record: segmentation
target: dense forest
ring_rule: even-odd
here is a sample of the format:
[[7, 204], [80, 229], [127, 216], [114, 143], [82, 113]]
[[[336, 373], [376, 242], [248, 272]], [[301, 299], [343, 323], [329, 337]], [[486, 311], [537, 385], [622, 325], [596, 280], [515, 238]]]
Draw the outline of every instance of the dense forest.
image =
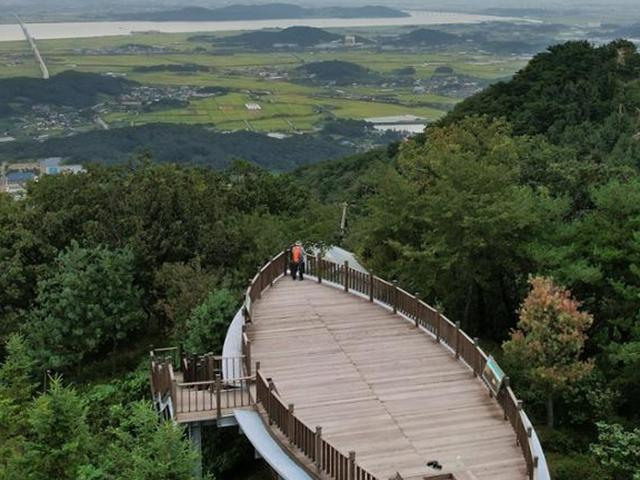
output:
[[[150, 153], [156, 161], [193, 165], [201, 165], [219, 169], [227, 168], [234, 159], [245, 159], [273, 171], [288, 171], [304, 165], [353, 153], [355, 148], [334, 141], [330, 135], [295, 135], [282, 139], [272, 138], [264, 134], [244, 131], [229, 133], [216, 132], [206, 127], [174, 124], [149, 124], [140, 126], [111, 129], [107, 131], [91, 131], [68, 137], [52, 138], [42, 142], [13, 142], [0, 146], [0, 159], [14, 160], [58, 156], [65, 158], [69, 161], [83, 164], [98, 163], [109, 165], [125, 163], [133, 155], [146, 152]], [[363, 134], [365, 129], [361, 124], [359, 132]]]
[[[179, 337], [186, 352], [219, 351], [229, 320], [237, 310], [245, 284], [258, 265], [296, 236], [331, 239], [333, 222], [340, 209], [320, 205], [288, 176], [275, 176], [247, 163], [237, 163], [224, 172], [154, 164], [142, 158], [122, 167], [90, 167], [88, 173], [74, 176], [45, 177], [31, 186], [26, 200], [18, 202], [0, 195], [0, 341], [3, 346], [0, 385], [0, 479], [192, 479], [196, 456], [175, 425], [160, 423], [148, 400], [148, 375], [144, 359], [151, 345], [173, 344]], [[205, 466], [213, 478], [241, 478], [256, 467], [245, 441], [227, 432], [213, 432], [206, 445], [214, 445], [215, 456], [205, 457]]]
[[395, 43], [406, 46], [414, 47], [418, 45], [425, 45], [433, 46], [457, 44], [465, 41], [466, 39], [460, 36], [437, 30], [424, 28], [419, 28], [408, 33], [400, 35], [395, 39]]
[[[189, 478], [195, 457], [175, 426], [159, 423], [148, 406], [143, 361], [150, 344], [172, 344], [179, 338], [184, 348], [195, 353], [219, 349], [226, 327], [239, 303], [242, 289], [258, 264], [294, 239], [328, 243], [341, 242], [337, 234], [342, 201], [350, 202], [348, 232], [342, 243], [379, 276], [398, 280], [408, 291], [415, 291], [479, 338], [484, 348], [498, 358], [536, 423], [555, 480], [640, 480], [640, 119], [640, 55], [631, 43], [621, 41], [597, 47], [579, 41], [558, 45], [535, 57], [513, 80], [496, 85], [458, 105], [450, 115], [409, 141], [361, 155], [305, 166], [289, 174], [275, 175], [247, 162], [235, 162], [223, 171], [159, 164], [142, 157], [120, 166], [91, 166], [85, 175], [46, 177], [31, 185], [26, 199], [16, 202], [0, 195], [0, 340], [4, 345], [0, 377], [0, 478], [114, 479], [119, 478]], [[205, 453], [205, 469], [215, 478], [240, 478], [254, 466], [247, 445], [212, 432], [216, 453]]]
[[275, 31], [265, 30], [248, 32], [237, 35], [222, 37], [201, 36], [193, 38], [207, 38], [224, 45], [239, 46], [246, 48], [261, 50], [272, 49], [276, 44], [287, 45], [294, 44], [301, 47], [311, 47], [321, 43], [327, 43], [342, 39], [340, 35], [334, 34], [318, 28], [303, 26], [295, 26]]
[[350, 62], [335, 60], [328, 60], [326, 61], [314, 62], [306, 64], [297, 68], [295, 70], [309, 76], [314, 81], [325, 82], [333, 82], [337, 85], [349, 85], [353, 83], [376, 83], [382, 81], [383, 77], [377, 73], [360, 65]]
[[[383, 277], [395, 278], [410, 291], [416, 291], [460, 322], [464, 329], [479, 336], [510, 374], [516, 391], [523, 397], [527, 409], [540, 423], [539, 430], [555, 479], [640, 479], [640, 286], [638, 241], [640, 212], [640, 57], [632, 43], [620, 41], [598, 47], [580, 41], [554, 46], [536, 57], [510, 81], [498, 84], [458, 105], [449, 115], [417, 137], [388, 151], [308, 167], [302, 172], [307, 186], [327, 201], [350, 201], [352, 217], [346, 246], [357, 253], [365, 264]], [[539, 315], [532, 314], [524, 300], [550, 306]], [[556, 315], [541, 323], [553, 305], [558, 306]]]
[[116, 78], [98, 74], [70, 71], [66, 71], [53, 76], [49, 80], [27, 77], [17, 77], [0, 79], [0, 117], [11, 115], [23, 109], [27, 109], [36, 104], [42, 104], [73, 107], [80, 109], [93, 106], [97, 103], [101, 95], [118, 96], [137, 83], [121, 78]]

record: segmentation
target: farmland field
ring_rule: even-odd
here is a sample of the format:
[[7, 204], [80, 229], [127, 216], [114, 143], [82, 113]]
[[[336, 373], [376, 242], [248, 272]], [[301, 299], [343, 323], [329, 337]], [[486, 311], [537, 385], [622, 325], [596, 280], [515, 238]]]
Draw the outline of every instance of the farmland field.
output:
[[[179, 87], [223, 87], [227, 93], [211, 97], [189, 99], [188, 104], [150, 111], [136, 111], [124, 108], [113, 108], [102, 116], [109, 125], [137, 125], [154, 122], [197, 124], [210, 124], [223, 131], [242, 129], [261, 131], [311, 131], [327, 119], [362, 119], [372, 117], [411, 114], [430, 122], [440, 117], [459, 100], [460, 96], [427, 91], [416, 91], [411, 83], [397, 84], [393, 82], [376, 85], [355, 83], [338, 87], [330, 84], [319, 85], [294, 79], [297, 67], [313, 62], [336, 60], [357, 64], [384, 78], [401, 68], [412, 67], [416, 81], [430, 81], [439, 66], [449, 66], [455, 73], [484, 83], [508, 77], [524, 65], [524, 60], [487, 54], [456, 53], [452, 51], [418, 52], [386, 52], [367, 48], [287, 52], [258, 52], [232, 51], [212, 41], [192, 41], [193, 34], [176, 34], [147, 33], [116, 37], [39, 41], [39, 47], [52, 74], [73, 70], [122, 76], [146, 86]], [[0, 42], [0, 77], [35, 76], [39, 74], [25, 42]], [[197, 71], [175, 71], [165, 66], [181, 66], [190, 64], [199, 66]], [[249, 103], [257, 103], [260, 109], [252, 111], [245, 106]], [[149, 71], [144, 67], [160, 67]]]

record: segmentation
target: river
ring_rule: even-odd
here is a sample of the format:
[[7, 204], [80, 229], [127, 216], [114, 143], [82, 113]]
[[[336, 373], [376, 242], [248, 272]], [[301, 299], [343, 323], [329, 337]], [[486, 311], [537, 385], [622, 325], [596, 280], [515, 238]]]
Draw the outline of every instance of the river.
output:
[[[150, 31], [168, 33], [199, 32], [214, 32], [248, 30], [257, 30], [267, 28], [285, 28], [291, 26], [308, 26], [322, 28], [421, 25], [476, 23], [488, 21], [527, 21], [517, 18], [444, 12], [410, 11], [411, 17], [389, 18], [367, 18], [345, 19], [332, 18], [318, 19], [301, 19], [238, 21], [190, 22], [142, 22], [136, 21], [49, 23], [26, 23], [29, 32], [36, 39], [53, 39], [94, 37], [126, 35], [136, 32], [145, 32]], [[19, 25], [3, 24], [0, 28], [0, 41], [10, 41], [25, 40]]]

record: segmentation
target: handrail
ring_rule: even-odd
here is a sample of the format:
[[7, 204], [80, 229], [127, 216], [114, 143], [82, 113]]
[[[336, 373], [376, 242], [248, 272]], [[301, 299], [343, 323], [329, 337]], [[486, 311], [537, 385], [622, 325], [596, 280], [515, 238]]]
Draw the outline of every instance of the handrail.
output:
[[157, 362], [153, 350], [150, 354], [151, 358], [151, 364], [149, 374], [151, 382], [151, 392], [154, 396], [154, 400], [163, 400], [168, 396], [170, 396], [175, 405], [174, 385], [175, 383], [175, 377], [173, 371], [173, 365], [167, 361]]
[[[224, 409], [248, 406], [253, 405], [249, 387], [256, 378], [243, 374], [244, 356], [225, 357], [211, 354], [207, 354], [189, 359], [186, 355], [182, 357], [183, 375], [183, 380], [178, 382], [175, 377], [172, 359], [166, 356], [158, 358], [156, 352], [178, 352], [176, 347], [154, 349], [150, 354], [150, 376], [151, 390], [154, 401], [165, 404], [171, 401], [171, 416], [181, 414], [208, 411], [216, 411], [216, 418], [220, 418]], [[227, 375], [222, 379], [225, 369]]]
[[184, 379], [186, 381], [214, 380], [216, 375], [219, 374], [226, 378], [234, 378], [243, 374], [246, 359], [244, 354], [240, 355], [226, 357], [209, 353], [202, 355], [197, 355], [193, 356], [183, 355], [180, 366], [183, 373]]
[[221, 418], [224, 410], [254, 405], [249, 386], [255, 381], [255, 377], [240, 377], [223, 381], [218, 374], [215, 380], [174, 383], [174, 406], [176, 414], [184, 414], [215, 411], [217, 420]]
[[[487, 357], [478, 344], [478, 339], [470, 337], [460, 328], [460, 324], [453, 322], [436, 309], [408, 292], [398, 287], [397, 282], [388, 282], [372, 274], [350, 268], [348, 262], [340, 265], [317, 256], [307, 255], [306, 273], [320, 283], [324, 280], [340, 286], [347, 292], [352, 291], [388, 307], [393, 311], [414, 322], [416, 327], [432, 335], [436, 341], [446, 347], [480, 379], [487, 363]], [[320, 457], [316, 450], [310, 451], [307, 436], [315, 434], [291, 412], [288, 418], [282, 410], [287, 410], [280, 398], [273, 393], [273, 387], [262, 385], [260, 380], [265, 381], [260, 372], [256, 370], [256, 402], [267, 401], [267, 414], [270, 422], [276, 422], [286, 436], [299, 435], [288, 431], [290, 424], [300, 428], [305, 439], [298, 447], [313, 461], [321, 457], [322, 461], [319, 468], [325, 468], [326, 453], [334, 461], [325, 472], [335, 479], [377, 480], [373, 476], [355, 464], [355, 452], [346, 457], [322, 439], [322, 445], [327, 446]], [[522, 451], [530, 480], [546, 480], [550, 479], [542, 450], [534, 430], [522, 408], [522, 402], [517, 399], [507, 381], [496, 398], [504, 413], [504, 418], [510, 422]], [[282, 275], [286, 275], [288, 260], [286, 250], [275, 256], [261, 268], [252, 279], [246, 293], [243, 308], [246, 323], [251, 322], [254, 301], [261, 297], [263, 291]], [[248, 336], [243, 335], [243, 353], [245, 357], [245, 372], [251, 374], [250, 343]], [[353, 476], [341, 476], [346, 470], [353, 469]], [[275, 402], [272, 412], [271, 402]]]
[[[179, 382], [176, 384], [180, 387], [185, 387], [208, 386], [215, 385], [219, 380], [207, 380], [205, 381], [183, 382]], [[244, 377], [239, 377], [222, 382], [223, 386], [224, 385], [230, 384], [234, 382], [245, 381], [249, 382], [256, 379], [252, 376], [242, 376]]]
[[352, 451], [345, 455], [327, 441], [322, 438], [322, 429], [319, 425], [313, 430], [294, 414], [295, 408], [293, 404], [287, 405], [278, 393], [273, 381], [264, 377], [259, 368], [259, 364], [256, 364], [256, 403], [262, 405], [265, 411], [268, 425], [277, 427], [286, 438], [291, 446], [297, 447], [314, 465], [317, 471], [323, 473], [336, 480], [378, 480], [377, 478], [356, 463], [356, 454]]

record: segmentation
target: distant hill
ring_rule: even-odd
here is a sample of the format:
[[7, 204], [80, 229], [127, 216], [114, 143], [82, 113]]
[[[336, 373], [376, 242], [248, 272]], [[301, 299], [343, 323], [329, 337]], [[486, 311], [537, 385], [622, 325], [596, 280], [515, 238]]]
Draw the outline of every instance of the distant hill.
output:
[[622, 40], [596, 47], [585, 41], [573, 41], [549, 47], [547, 51], [538, 54], [509, 81], [496, 83], [479, 93], [460, 102], [438, 124], [449, 125], [471, 115], [486, 115], [492, 118], [505, 118], [511, 123], [516, 134], [546, 134], [559, 139], [565, 129], [570, 132], [586, 125], [592, 138], [597, 138], [596, 127], [625, 109], [631, 112], [636, 109], [622, 102], [632, 102], [634, 98], [639, 98], [637, 80], [640, 75], [640, 55], [632, 43]]
[[437, 30], [421, 28], [397, 37], [394, 43], [407, 46], [430, 45], [438, 46], [459, 43], [465, 39], [460, 36]]
[[549, 45], [546, 43], [538, 43], [534, 44], [515, 40], [513, 41], [486, 41], [480, 44], [482, 49], [491, 52], [503, 55], [508, 54], [534, 54], [544, 50]]
[[286, 171], [323, 160], [345, 156], [354, 152], [354, 148], [344, 146], [329, 138], [307, 135], [296, 135], [282, 139], [275, 139], [263, 134], [247, 132], [218, 133], [201, 126], [166, 124], [151, 124], [142, 126], [121, 128], [104, 131], [93, 131], [62, 138], [53, 138], [43, 142], [13, 142], [0, 145], [0, 161], [39, 158], [55, 156], [63, 157], [74, 163], [97, 163], [109, 165], [126, 162], [133, 154], [148, 151], [157, 162], [170, 162], [179, 164], [200, 165], [218, 169], [227, 167], [235, 159], [245, 159], [273, 171]]
[[349, 62], [334, 60], [329, 61], [323, 61], [306, 64], [296, 69], [297, 72], [305, 75], [312, 76], [312, 80], [324, 82], [334, 82], [338, 85], [345, 85], [353, 83], [374, 83], [379, 81], [383, 78], [378, 74], [360, 65]]
[[99, 95], [119, 95], [137, 83], [121, 78], [116, 78], [93, 73], [85, 73], [73, 71], [66, 71], [52, 77], [48, 80], [28, 77], [17, 77], [0, 79], [0, 117], [10, 115], [23, 108], [30, 108], [31, 105], [40, 104], [86, 108], [98, 103]]
[[640, 23], [635, 24], [626, 26], [618, 28], [613, 32], [616, 37], [637, 39], [640, 38]]
[[366, 183], [370, 174], [374, 169], [391, 163], [397, 144], [392, 144], [387, 149], [381, 148], [335, 160], [322, 162], [302, 167], [294, 172], [295, 177], [301, 186], [307, 190], [316, 193], [321, 201], [326, 203], [349, 202], [351, 207], [361, 202], [367, 191]]
[[380, 6], [346, 7], [330, 7], [308, 8], [292, 4], [278, 3], [259, 5], [234, 5], [213, 9], [198, 7], [189, 7], [173, 10], [127, 14], [118, 17], [129, 20], [150, 21], [232, 21], [278, 19], [333, 18], [384, 18], [407, 17], [407, 13], [396, 9]]
[[232, 45], [255, 49], [267, 49], [279, 44], [286, 45], [296, 45], [300, 47], [310, 47], [318, 44], [331, 42], [343, 38], [339, 35], [334, 34], [318, 28], [300, 26], [298, 27], [290, 27], [283, 30], [275, 31], [267, 31], [263, 30], [244, 33], [236, 36], [226, 37], [221, 37], [217, 41], [225, 45]]

